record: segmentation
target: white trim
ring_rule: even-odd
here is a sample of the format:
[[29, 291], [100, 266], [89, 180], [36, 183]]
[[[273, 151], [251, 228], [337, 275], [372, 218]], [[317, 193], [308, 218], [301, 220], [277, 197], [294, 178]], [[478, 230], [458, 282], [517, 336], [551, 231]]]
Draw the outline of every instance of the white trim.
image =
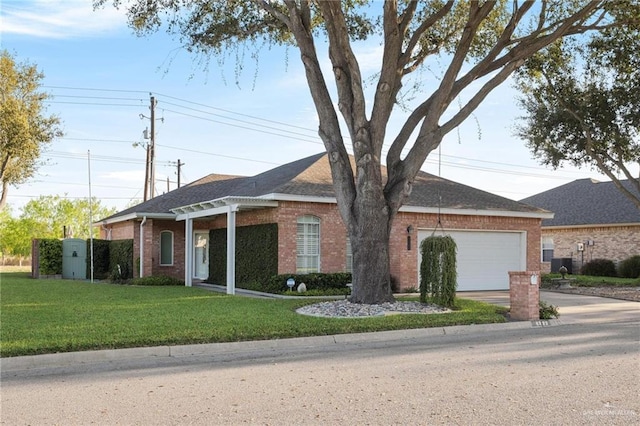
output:
[[573, 225], [567, 225], [541, 226], [542, 230], [552, 230], [575, 229], [598, 228], [623, 227], [639, 227], [640, 223], [623, 223], [617, 224], [595, 224]]
[[228, 207], [217, 207], [212, 209], [203, 210], [195, 212], [189, 212], [182, 214], [178, 214], [175, 220], [180, 221], [188, 219], [192, 219], [205, 217], [214, 216], [225, 214], [228, 212]]
[[[466, 209], [459, 209], [431, 207], [427, 207], [407, 205], [400, 206], [399, 212], [416, 213], [463, 215], [507, 217], [530, 218], [552, 219], [554, 216], [554, 212], [522, 212], [507, 210], [488, 210]], [[331, 204], [336, 204], [337, 200], [333, 197], [325, 197], [305, 196], [277, 193], [272, 193], [262, 196], [263, 199], [282, 201], [305, 202]]]
[[335, 197], [306, 196], [288, 194], [278, 193], [269, 193], [271, 194], [266, 194], [260, 197], [266, 200], [286, 201], [303, 202], [319, 203], [330, 204], [337, 204], [337, 201]]
[[216, 211], [217, 209], [233, 205], [244, 208], [276, 207], [278, 204], [271, 201], [256, 197], [225, 196], [221, 198], [200, 202], [171, 209], [172, 212], [179, 216], [188, 213], [198, 212], [199, 213], [212, 210]]
[[398, 212], [439, 214], [459, 215], [482, 216], [505, 217], [530, 218], [551, 219], [554, 217], [554, 213], [550, 212], [524, 212], [501, 210], [485, 210], [463, 209], [453, 209], [447, 208], [439, 209], [435, 207], [402, 206]]
[[176, 214], [170, 213], [151, 213], [139, 212], [137, 213], [132, 213], [125, 215], [99, 221], [94, 223], [94, 225], [107, 225], [126, 221], [138, 219], [143, 219], [145, 216], [149, 219], [174, 219]]

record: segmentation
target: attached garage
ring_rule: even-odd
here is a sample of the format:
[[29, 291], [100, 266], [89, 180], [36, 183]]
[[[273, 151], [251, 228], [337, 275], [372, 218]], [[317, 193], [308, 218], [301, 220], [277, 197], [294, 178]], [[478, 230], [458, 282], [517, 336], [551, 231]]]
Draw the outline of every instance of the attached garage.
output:
[[[498, 231], [446, 231], [445, 235], [449, 235], [455, 240], [457, 247], [457, 263], [458, 291], [505, 290], [509, 289], [508, 271], [526, 271], [526, 232]], [[418, 235], [420, 241], [432, 235], [432, 231], [420, 231]], [[421, 255], [419, 250], [418, 255], [418, 271], [420, 271]]]

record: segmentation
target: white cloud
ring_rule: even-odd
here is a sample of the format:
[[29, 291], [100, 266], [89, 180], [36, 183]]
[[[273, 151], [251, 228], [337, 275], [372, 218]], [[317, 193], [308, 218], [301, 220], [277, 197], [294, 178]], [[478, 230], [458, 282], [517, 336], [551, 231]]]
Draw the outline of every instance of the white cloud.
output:
[[101, 9], [93, 10], [92, 0], [67, 0], [63, 1], [51, 0], [35, 0], [29, 1], [15, 0], [3, 0], [0, 12], [0, 26], [4, 34], [14, 34], [42, 38], [52, 38], [61, 39], [75, 37], [92, 37], [127, 26], [125, 12], [108, 5]]

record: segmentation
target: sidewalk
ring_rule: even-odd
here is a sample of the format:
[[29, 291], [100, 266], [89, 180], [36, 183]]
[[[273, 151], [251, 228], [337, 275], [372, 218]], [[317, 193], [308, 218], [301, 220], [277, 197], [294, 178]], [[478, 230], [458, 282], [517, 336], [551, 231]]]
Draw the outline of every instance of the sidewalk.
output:
[[[307, 337], [273, 340], [173, 346], [165, 346], [62, 353], [4, 358], [0, 359], [0, 373], [7, 374], [43, 369], [62, 368], [83, 365], [88, 366], [109, 363], [142, 361], [146, 359], [165, 360], [191, 356], [219, 356], [228, 358], [247, 357], [254, 353], [260, 353], [287, 350], [294, 351], [317, 347], [326, 347], [334, 345], [355, 344], [362, 342], [381, 342], [441, 335], [458, 335], [554, 326], [584, 323], [627, 322], [640, 320], [640, 303], [596, 297], [541, 291], [541, 299], [559, 308], [560, 318], [556, 320], [524, 321], [495, 324], [472, 325], [389, 331], [380, 332]], [[472, 299], [503, 306], [509, 306], [509, 291], [491, 291], [489, 292], [467, 292], [459, 293], [458, 297]]]

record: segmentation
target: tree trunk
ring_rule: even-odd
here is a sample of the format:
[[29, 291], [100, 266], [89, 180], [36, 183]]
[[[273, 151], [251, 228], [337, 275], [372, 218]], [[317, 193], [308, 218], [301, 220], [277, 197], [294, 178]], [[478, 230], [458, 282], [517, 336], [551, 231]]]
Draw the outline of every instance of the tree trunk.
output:
[[387, 230], [388, 217], [382, 217], [380, 224], [375, 224], [366, 222], [356, 226], [355, 235], [351, 235], [353, 262], [353, 271], [352, 294], [350, 299], [352, 303], [375, 304], [394, 301], [390, 283], [389, 234]]
[[7, 201], [8, 185], [7, 181], [3, 181], [1, 186], [0, 203], [0, 210], [4, 209], [5, 206]]
[[[395, 301], [390, 286], [390, 269], [389, 246], [391, 222], [394, 215], [387, 206], [379, 179], [379, 166], [369, 162], [363, 167], [358, 167], [359, 175], [357, 179], [357, 201], [351, 209], [351, 214], [346, 218], [347, 226], [352, 248], [353, 262], [353, 281], [351, 303], [376, 304]], [[363, 179], [363, 174], [372, 173], [376, 175], [376, 179]]]

